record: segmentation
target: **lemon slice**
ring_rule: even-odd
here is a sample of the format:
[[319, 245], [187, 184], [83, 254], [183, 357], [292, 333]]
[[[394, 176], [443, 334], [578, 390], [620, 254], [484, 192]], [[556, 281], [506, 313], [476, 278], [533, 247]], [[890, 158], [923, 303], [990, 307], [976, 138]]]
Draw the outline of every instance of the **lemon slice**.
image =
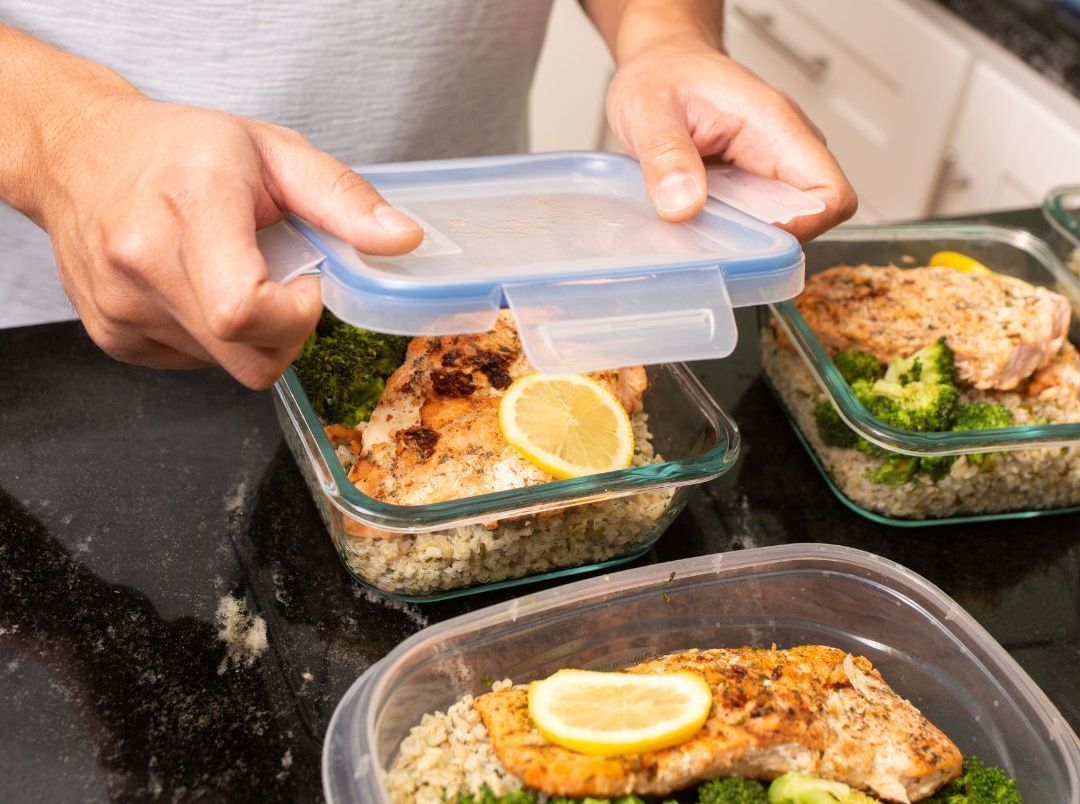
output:
[[987, 275], [992, 274], [991, 270], [981, 263], [962, 253], [951, 251], [942, 251], [934, 254], [930, 259], [928, 265], [932, 267], [946, 267], [964, 273]]
[[704, 679], [692, 673], [648, 674], [612, 673], [572, 670], [561, 670], [548, 678], [531, 684], [528, 695], [530, 716], [540, 733], [551, 743], [588, 755], [603, 756], [644, 753], [678, 745], [693, 737], [703, 726], [711, 710], [713, 694]]
[[633, 432], [627, 413], [615, 396], [597, 381], [582, 375], [546, 375], [535, 373], [520, 378], [512, 384], [501, 399], [499, 410], [499, 424], [502, 435], [523, 457], [549, 474], [562, 479], [622, 469], [630, 464], [634, 449]]

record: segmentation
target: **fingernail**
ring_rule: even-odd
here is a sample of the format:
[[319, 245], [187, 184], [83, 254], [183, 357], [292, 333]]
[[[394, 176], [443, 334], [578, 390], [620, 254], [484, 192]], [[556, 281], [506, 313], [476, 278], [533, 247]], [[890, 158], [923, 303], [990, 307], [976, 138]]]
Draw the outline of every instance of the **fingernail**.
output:
[[694, 177], [685, 173], [673, 173], [664, 177], [658, 184], [654, 192], [656, 204], [659, 210], [665, 213], [676, 213], [682, 211], [699, 203], [701, 196], [701, 189]]
[[374, 210], [374, 217], [385, 230], [394, 233], [414, 232], [420, 229], [416, 222], [403, 213], [386, 204], [380, 204]]

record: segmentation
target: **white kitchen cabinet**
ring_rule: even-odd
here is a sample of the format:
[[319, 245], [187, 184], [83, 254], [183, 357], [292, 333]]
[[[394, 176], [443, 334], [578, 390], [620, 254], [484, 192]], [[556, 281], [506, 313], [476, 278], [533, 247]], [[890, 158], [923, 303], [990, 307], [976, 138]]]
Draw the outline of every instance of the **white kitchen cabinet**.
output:
[[914, 217], [927, 212], [933, 198], [940, 160], [972, 60], [971, 51], [905, 0], [728, 0], [726, 40], [731, 54], [795, 99], [819, 127], [860, 195], [860, 219], [867, 222]]
[[1032, 93], [987, 63], [979, 63], [975, 68], [950, 141], [939, 193], [933, 212], [937, 214], [958, 214], [995, 209], [1039, 205], [1049, 188], [1061, 184], [1080, 181], [1080, 131], [1063, 116], [1061, 108], [1054, 108], [1033, 97]]
[[604, 108], [607, 86], [613, 71], [613, 62], [604, 42], [582, 9], [578, 0], [554, 0], [544, 47], [538, 63], [530, 97], [530, 148], [534, 151], [593, 149], [602, 147], [606, 129]]

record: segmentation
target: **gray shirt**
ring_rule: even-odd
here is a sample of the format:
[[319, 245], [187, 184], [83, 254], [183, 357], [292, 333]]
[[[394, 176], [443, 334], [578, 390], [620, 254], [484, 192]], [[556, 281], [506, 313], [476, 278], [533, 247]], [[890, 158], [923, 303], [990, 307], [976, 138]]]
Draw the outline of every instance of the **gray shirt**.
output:
[[[525, 151], [527, 97], [552, 0], [314, 0], [305, 4], [289, 0], [188, 0], [182, 3], [148, 0], [0, 0], [0, 19], [40, 39], [113, 68], [152, 98], [215, 108], [284, 125], [300, 131], [316, 145], [350, 164]], [[0, 274], [0, 327], [74, 316], [58, 281], [47, 236], [11, 209], [0, 204], [0, 244], [4, 262]]]

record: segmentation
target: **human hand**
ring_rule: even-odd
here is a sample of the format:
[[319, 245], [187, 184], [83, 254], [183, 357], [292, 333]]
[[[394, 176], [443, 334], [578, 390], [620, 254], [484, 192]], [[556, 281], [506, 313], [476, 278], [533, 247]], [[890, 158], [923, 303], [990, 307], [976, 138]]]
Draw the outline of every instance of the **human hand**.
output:
[[806, 241], [854, 215], [858, 199], [819, 131], [792, 100], [709, 43], [693, 37], [680, 37], [645, 48], [623, 60], [608, 91], [607, 109], [609, 123], [628, 151], [640, 161], [652, 202], [660, 216], [671, 221], [687, 220], [698, 213], [706, 201], [706, 176], [702, 157], [714, 157], [756, 174], [777, 179], [818, 197], [826, 206], [822, 213], [796, 218], [781, 227]]
[[289, 210], [371, 254], [400, 254], [418, 246], [423, 231], [405, 215], [389, 206], [364, 179], [289, 129], [204, 109], [154, 102], [132, 91], [90, 100], [77, 113], [48, 129], [32, 215], [51, 236], [61, 279], [91, 338], [106, 352], [119, 360], [151, 366], [175, 368], [219, 364], [244, 385], [260, 390], [270, 386], [290, 364], [317, 323], [322, 307], [317, 278], [303, 278], [284, 286], [268, 280], [266, 266], [256, 245], [255, 230], [276, 222]]

